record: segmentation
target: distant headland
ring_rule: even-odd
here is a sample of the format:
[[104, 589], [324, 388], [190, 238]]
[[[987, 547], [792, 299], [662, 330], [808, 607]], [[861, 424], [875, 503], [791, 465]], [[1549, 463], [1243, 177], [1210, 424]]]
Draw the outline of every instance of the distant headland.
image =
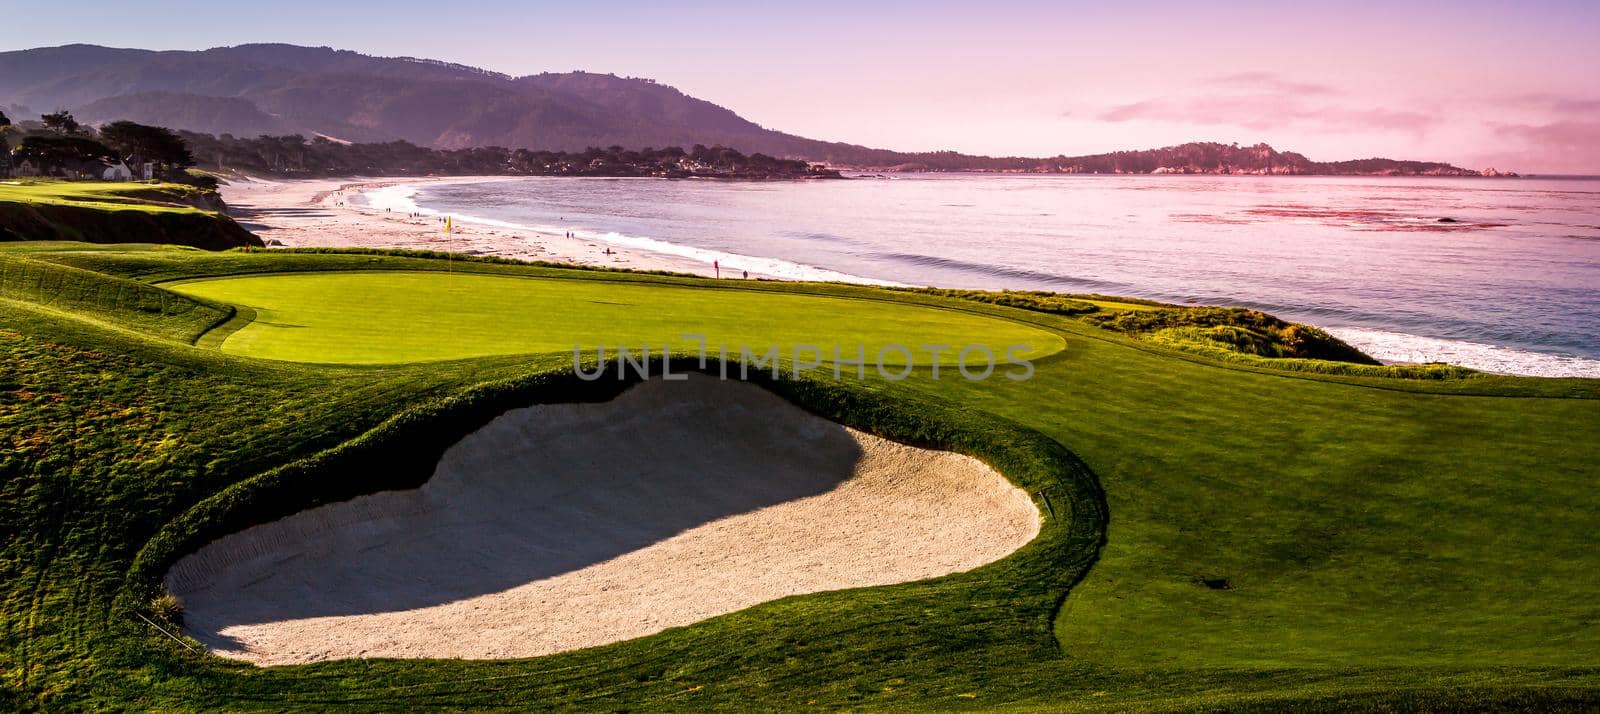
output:
[[918, 156], [912, 160], [880, 168], [893, 171], [968, 171], [1022, 173], [1093, 174], [1310, 175], [1496, 177], [1517, 177], [1516, 173], [1489, 168], [1481, 170], [1465, 169], [1448, 163], [1374, 158], [1328, 162], [1313, 161], [1296, 152], [1281, 152], [1264, 143], [1247, 146], [1209, 142], [1192, 142], [1163, 148], [1068, 157], [1038, 158], [1000, 158], [978, 157], [942, 152]]

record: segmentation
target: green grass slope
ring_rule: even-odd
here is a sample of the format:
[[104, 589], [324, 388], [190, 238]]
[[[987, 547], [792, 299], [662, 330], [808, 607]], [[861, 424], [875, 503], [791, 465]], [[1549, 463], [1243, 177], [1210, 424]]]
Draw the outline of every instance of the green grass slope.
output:
[[[575, 384], [569, 350], [451, 360], [434, 342], [427, 363], [340, 365], [261, 359], [187, 343], [196, 321], [114, 309], [106, 300], [43, 304], [49, 292], [7, 293], [0, 306], [0, 703], [0, 707], [170, 710], [398, 709], [487, 707], [678, 710], [786, 708], [1092, 710], [1583, 710], [1600, 700], [1600, 566], [1591, 538], [1600, 521], [1600, 389], [1593, 380], [1537, 380], [1473, 374], [1424, 380], [1360, 373], [1316, 374], [1222, 359], [1098, 328], [1079, 319], [948, 297], [844, 286], [727, 282], [372, 255], [247, 254], [56, 245], [12, 256], [114, 284], [285, 272], [262, 285], [314, 272], [323, 280], [298, 283], [302, 307], [384, 270], [419, 321], [433, 300], [448, 305], [450, 271], [416, 282], [416, 270], [474, 271], [476, 281], [516, 274], [516, 287], [479, 293], [506, 313], [548, 314], [558, 333], [583, 321], [561, 317], [576, 295], [628, 294], [635, 309], [601, 313], [614, 341], [657, 341], [662, 322], [720, 313], [752, 340], [799, 339], [762, 321], [806, 313], [808, 334], [855, 334], [886, 342], [931, 329], [958, 343], [1011, 328], [1047, 333], [1066, 347], [1038, 360], [1033, 379], [970, 381], [921, 367], [906, 381], [781, 381], [770, 386], [816, 412], [899, 438], [979, 454], [1030, 490], [1051, 515], [1040, 538], [1011, 557], [973, 572], [918, 583], [790, 598], [643, 639], [527, 661], [358, 660], [260, 669], [191, 652], [139, 620], [165, 562], [210, 536], [319, 502], [423, 479], [437, 450], [507, 405], [604, 396], [618, 383]], [[358, 330], [373, 308], [331, 299], [316, 330]], [[452, 335], [461, 356], [510, 349], [488, 330], [463, 328]], [[864, 327], [858, 305], [916, 317]], [[531, 349], [545, 348], [532, 321], [520, 328]], [[849, 304], [835, 312], [808, 313], [822, 298]], [[173, 284], [180, 289], [248, 280]]]
[[93, 243], [154, 243], [180, 245], [215, 250], [246, 246], [262, 246], [261, 241], [218, 210], [222, 205], [214, 194], [182, 184], [29, 181], [25, 182], [0, 182], [0, 241], [77, 241]]
[[0, 300], [19, 301], [32, 307], [63, 311], [82, 319], [94, 320], [113, 327], [130, 328], [156, 336], [190, 343], [235, 315], [235, 308], [228, 305], [200, 300], [155, 286], [12, 254], [0, 253]]

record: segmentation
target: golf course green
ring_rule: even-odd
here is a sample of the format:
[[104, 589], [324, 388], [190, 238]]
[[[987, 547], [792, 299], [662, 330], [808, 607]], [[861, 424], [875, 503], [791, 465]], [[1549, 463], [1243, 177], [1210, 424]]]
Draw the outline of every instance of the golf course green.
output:
[[945, 364], [954, 364], [963, 346], [983, 345], [999, 364], [1011, 345], [1027, 345], [1014, 356], [1031, 360], [1063, 349], [1061, 336], [1017, 322], [981, 315], [874, 300], [554, 279], [541, 280], [469, 273], [375, 271], [232, 277], [173, 283], [167, 287], [189, 296], [248, 307], [255, 316], [221, 343], [224, 352], [291, 361], [342, 363], [398, 363], [506, 354], [611, 350], [623, 345], [639, 355], [646, 347], [659, 357], [665, 345], [677, 354], [699, 353], [701, 335], [713, 356], [724, 346], [735, 359], [747, 348], [758, 358], [773, 347], [792, 360], [797, 345], [805, 351], [801, 358], [832, 360], [836, 344], [845, 361], [864, 356], [871, 364], [902, 365], [909, 360], [930, 364], [935, 351]]
[[[844, 285], [728, 281], [372, 253], [224, 252], [57, 244], [0, 247], [0, 635], [0, 707], [21, 709], [272, 710], [299, 708], [377, 711], [495, 707], [621, 710], [791, 709], [1119, 711], [1582, 710], [1600, 699], [1600, 489], [1600, 381], [1489, 376], [1409, 379], [1363, 371], [1278, 369], [1270, 359], [1223, 360], [1098, 328], [1086, 319], [920, 293]], [[971, 571], [914, 583], [790, 597], [635, 640], [526, 660], [354, 659], [260, 668], [199, 652], [160, 601], [160, 576], [177, 558], [224, 534], [356, 494], [417, 486], [447, 446], [507, 408], [610, 397], [619, 387], [572, 378], [573, 344], [694, 346], [681, 333], [707, 334], [713, 344], [1028, 344], [1038, 360], [1030, 380], [969, 380], [919, 367], [908, 380], [833, 378], [830, 369], [761, 383], [813, 413], [893, 439], [976, 455], [1029, 493], [1046, 516], [1038, 537], [1009, 557]], [[1149, 309], [1101, 299], [1100, 310]]]

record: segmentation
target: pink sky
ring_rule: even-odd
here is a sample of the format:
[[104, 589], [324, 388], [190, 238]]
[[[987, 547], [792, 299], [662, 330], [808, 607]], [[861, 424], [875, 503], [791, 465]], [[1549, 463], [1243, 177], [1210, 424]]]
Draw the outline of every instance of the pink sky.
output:
[[910, 26], [905, 34], [939, 41], [909, 48], [903, 41], [853, 43], [833, 50], [827, 71], [807, 70], [808, 62], [769, 58], [774, 81], [750, 84], [742, 76], [685, 61], [683, 89], [735, 107], [756, 121], [800, 134], [902, 149], [950, 148], [977, 153], [1039, 155], [1088, 153], [1205, 140], [1271, 143], [1322, 160], [1383, 156], [1448, 161], [1471, 167], [1566, 173], [1600, 173], [1600, 3], [1440, 3], [1402, 8], [1393, 3], [1351, 3], [1312, 9], [1294, 3], [1213, 9], [1133, 2], [1093, 16], [1042, 9], [1030, 15], [970, 9], [922, 18], [927, 27]]
[[1194, 140], [1266, 142], [1321, 160], [1389, 156], [1525, 171], [1600, 174], [1600, 0], [1320, 2], [1070, 1], [831, 0], [778, 4], [694, 0], [672, 3], [614, 0], [554, 4], [514, 0], [483, 0], [444, 12], [434, 0], [331, 3], [295, 0], [193, 9], [188, 0], [149, 0], [138, 4], [85, 0], [87, 12], [15, 14], [0, 30], [0, 49], [80, 42], [179, 50], [264, 41], [331, 46], [376, 54], [436, 57], [517, 74], [578, 69], [652, 78], [730, 108], [763, 125], [801, 135], [906, 150], [952, 149], [982, 154], [1054, 155], [1152, 147]]

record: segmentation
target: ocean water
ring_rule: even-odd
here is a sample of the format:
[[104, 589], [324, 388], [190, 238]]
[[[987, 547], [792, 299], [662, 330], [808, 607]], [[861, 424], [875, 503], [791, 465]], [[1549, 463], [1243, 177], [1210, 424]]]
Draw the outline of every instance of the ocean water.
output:
[[777, 277], [994, 289], [1038, 289], [1144, 297], [1173, 302], [1247, 306], [1325, 327], [1378, 358], [1391, 361], [1445, 361], [1500, 373], [1600, 377], [1600, 179], [1466, 179], [1359, 177], [897, 175], [844, 181], [740, 182], [546, 178], [392, 188], [375, 200], [479, 221], [576, 233], [597, 241], [664, 252]]

